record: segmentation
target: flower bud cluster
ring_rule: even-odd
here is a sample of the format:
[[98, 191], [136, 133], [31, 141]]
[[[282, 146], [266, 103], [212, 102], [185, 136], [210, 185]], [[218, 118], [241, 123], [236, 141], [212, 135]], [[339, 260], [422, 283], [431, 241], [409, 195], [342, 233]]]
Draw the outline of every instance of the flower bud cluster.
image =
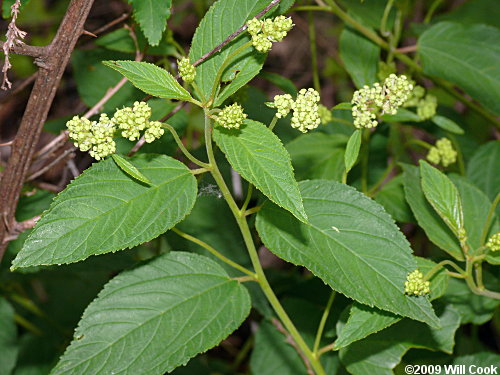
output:
[[486, 244], [486, 248], [487, 247], [492, 251], [500, 251], [500, 232], [498, 232], [493, 235], [490, 238]]
[[416, 270], [407, 275], [407, 280], [405, 283], [405, 294], [412, 296], [424, 296], [430, 293], [430, 281], [425, 281], [423, 275], [419, 270]]
[[427, 94], [424, 99], [419, 100], [417, 104], [417, 114], [420, 118], [422, 120], [427, 120], [431, 118], [436, 114], [437, 104], [437, 98], [433, 95]]
[[428, 161], [434, 164], [440, 164], [445, 167], [456, 162], [457, 152], [453, 148], [452, 144], [450, 140], [446, 138], [441, 138], [436, 142], [435, 146], [431, 147], [426, 157]]
[[330, 110], [325, 106], [321, 104], [319, 104], [318, 109], [319, 107], [318, 113], [322, 124], [326, 124], [332, 121], [333, 120], [333, 116]]
[[190, 83], [194, 81], [196, 75], [196, 71], [195, 67], [191, 64], [189, 58], [185, 57], [181, 58], [183, 59], [177, 61], [178, 65], [178, 71], [183, 81], [187, 82], [185, 83]]
[[235, 103], [225, 107], [215, 118], [216, 123], [221, 126], [228, 129], [239, 129], [247, 115], [243, 112], [243, 108], [239, 104]]
[[398, 108], [405, 103], [413, 90], [413, 86], [406, 76], [398, 76], [391, 74], [385, 80], [383, 85], [376, 83], [371, 87], [365, 86], [361, 89], [356, 91], [351, 102], [353, 104], [352, 113], [354, 120], [354, 124], [356, 128], [371, 128], [378, 125], [376, 118], [380, 110], [382, 115], [385, 113], [393, 115], [397, 113]]
[[307, 130], [313, 130], [319, 126], [321, 122], [319, 115], [319, 107], [320, 95], [315, 89], [310, 88], [308, 89], [301, 89], [295, 101], [292, 105], [293, 112], [291, 122], [291, 126], [306, 134]]
[[289, 94], [285, 94], [283, 95], [276, 95], [274, 98], [274, 106], [277, 110], [276, 117], [281, 118], [287, 116], [291, 109], [294, 103], [294, 101], [291, 95]]
[[106, 114], [101, 114], [99, 121], [91, 121], [84, 117], [75, 116], [67, 122], [67, 127], [69, 131], [69, 135], [74, 141], [75, 146], [84, 152], [89, 151], [89, 154], [97, 160], [99, 160], [115, 152], [116, 150], [116, 145], [113, 139], [116, 129], [114, 125]]
[[151, 109], [146, 102], [135, 102], [133, 107], [126, 107], [116, 111], [112, 120], [114, 124], [117, 124], [122, 131], [122, 136], [132, 141], [138, 140], [141, 136], [142, 131], [146, 130], [144, 134], [146, 142], [150, 143], [164, 134], [164, 131], [161, 127], [161, 123], [157, 122], [150, 122], [149, 119], [152, 113]]
[[247, 30], [252, 38], [252, 43], [256, 50], [262, 53], [268, 52], [271, 48], [273, 42], [279, 42], [284, 38], [294, 25], [291, 18], [283, 16], [279, 16], [273, 19], [267, 19], [263, 21], [256, 18], [252, 19], [247, 22]]
[[84, 152], [88, 151], [91, 156], [98, 160], [116, 152], [116, 144], [113, 139], [117, 130], [122, 130], [121, 135], [126, 138], [132, 141], [140, 139], [141, 131], [145, 130], [144, 135], [146, 142], [150, 143], [156, 139], [160, 138], [164, 133], [161, 122], [155, 121], [148, 121], [152, 113], [150, 107], [144, 102], [135, 102], [133, 107], [127, 107], [116, 111], [112, 119], [105, 114], [101, 114], [98, 121], [91, 121], [84, 117], [75, 116], [66, 124], [69, 131], [69, 135], [74, 141], [75, 146]]

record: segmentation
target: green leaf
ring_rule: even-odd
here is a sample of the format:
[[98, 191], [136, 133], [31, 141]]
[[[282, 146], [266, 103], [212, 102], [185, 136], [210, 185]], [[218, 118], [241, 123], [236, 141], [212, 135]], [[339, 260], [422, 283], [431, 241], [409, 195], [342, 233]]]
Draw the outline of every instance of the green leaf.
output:
[[14, 309], [6, 300], [0, 297], [0, 352], [2, 353], [0, 356], [0, 374], [10, 375], [15, 365], [18, 353], [17, 336], [17, 330], [14, 318]]
[[154, 46], [158, 45], [166, 28], [166, 22], [171, 14], [170, 8], [172, 4], [172, 0], [132, 0], [134, 18], [140, 26], [150, 45]]
[[117, 154], [112, 154], [112, 157], [120, 169], [121, 169], [130, 176], [140, 181], [149, 185], [151, 185], [151, 182], [131, 163], [123, 157]]
[[385, 122], [420, 122], [422, 121], [420, 117], [415, 113], [411, 111], [404, 108], [399, 108], [396, 114], [394, 115], [385, 114], [381, 116], [381, 119]]
[[500, 160], [500, 141], [496, 140], [487, 143], [481, 146], [474, 154], [470, 160], [467, 169], [467, 175], [468, 179], [481, 189], [488, 196], [491, 201], [493, 201], [499, 192], [500, 181], [500, 177], [498, 161]]
[[378, 64], [380, 57], [380, 47], [363, 36], [349, 28], [345, 28], [341, 33], [340, 38], [340, 56], [344, 64], [347, 71], [353, 80], [357, 88], [361, 88], [365, 85], [370, 85], [378, 81], [377, 74]]
[[344, 157], [345, 169], [345, 173], [347, 173], [351, 170], [355, 163], [358, 157], [361, 143], [361, 136], [362, 132], [358, 129], [350, 137], [346, 147], [346, 151]]
[[407, 223], [416, 222], [412, 214], [411, 209], [406, 201], [403, 182], [403, 176], [399, 175], [392, 179], [386, 184], [382, 188], [375, 196], [375, 200], [384, 207], [387, 212], [398, 222]]
[[500, 354], [487, 352], [483, 352], [481, 353], [476, 353], [469, 355], [461, 356], [453, 358], [453, 364], [458, 366], [463, 365], [467, 368], [472, 364], [477, 367], [471, 369], [478, 372], [479, 368], [498, 368], [498, 364], [500, 363]]
[[140, 375], [160, 375], [186, 363], [190, 358], [215, 346], [237, 328], [245, 320], [250, 310], [250, 299], [247, 291], [239, 282], [232, 280], [218, 264], [203, 256], [181, 252], [173, 252], [161, 256], [146, 264], [122, 273], [109, 282], [85, 311], [76, 331], [72, 342], [51, 374], [55, 375], [70, 374], [79, 375], [84, 373], [103, 374], [118, 373]]
[[[197, 60], [220, 44], [228, 37], [261, 11], [269, 4], [268, 0], [222, 0], [218, 0], [208, 11], [200, 23], [193, 37], [189, 57], [192, 62]], [[224, 100], [246, 84], [261, 70], [266, 54], [259, 54], [252, 47], [234, 57], [224, 73], [225, 80], [233, 80], [224, 86], [215, 103], [218, 107]], [[209, 98], [219, 69], [227, 58], [238, 48], [250, 40], [249, 34], [244, 32], [220, 51], [212, 56], [197, 67], [196, 83], [201, 94], [201, 100], [206, 102]], [[282, 1], [281, 5], [272, 9], [273, 14], [286, 12], [294, 1]]]
[[425, 196], [431, 205], [456, 236], [460, 238], [460, 233], [464, 227], [463, 211], [460, 197], [458, 191], [455, 186], [446, 175], [423, 160], [420, 160], [420, 171], [422, 178], [421, 185]]
[[460, 324], [460, 314], [451, 306], [446, 306], [439, 314], [441, 329], [431, 329], [428, 325], [405, 319], [383, 331], [369, 337], [361, 341], [356, 342], [345, 348], [340, 350], [340, 358], [350, 374], [357, 375], [393, 375], [392, 369], [400, 362], [403, 355], [411, 348], [423, 348], [433, 350], [439, 350], [449, 354], [453, 352], [455, 333]]
[[12, 268], [77, 262], [93, 255], [108, 253], [137, 245], [150, 240], [165, 232], [184, 218], [193, 207], [197, 192], [196, 180], [186, 166], [172, 158], [165, 156], [142, 154], [131, 160], [143, 175], [151, 181], [151, 187], [131, 179], [110, 158], [95, 164], [72, 182], [54, 201], [49, 210], [40, 219], [13, 263]]
[[[380, 28], [381, 21], [387, 2], [386, 0], [357, 1], [345, 0], [340, 0], [340, 2], [344, 8], [348, 10], [349, 14], [366, 26], [376, 29]], [[395, 13], [396, 13], [393, 8], [388, 18], [387, 26], [390, 30], [394, 23]]]
[[[110, 50], [129, 53], [130, 54], [136, 54], [136, 44], [133, 38], [132, 38], [130, 30], [124, 27], [113, 31], [102, 36], [95, 40], [95, 44]], [[168, 42], [165, 37], [161, 40], [159, 45], [154, 47], [148, 45], [146, 38], [137, 28], [135, 32], [137, 39], [137, 43], [140, 49], [143, 50], [147, 48], [147, 54], [155, 56], [176, 56], [177, 51], [173, 45]]]
[[458, 134], [464, 134], [464, 130], [457, 124], [453, 121], [448, 118], [438, 115], [436, 115], [432, 117], [433, 124], [434, 123], [442, 129], [451, 133]]
[[258, 76], [265, 79], [282, 90], [286, 93], [296, 97], [298, 91], [295, 85], [290, 79], [286, 78], [279, 74], [267, 72], [263, 72]]
[[144, 62], [128, 61], [104, 61], [103, 64], [119, 72], [128, 79], [135, 86], [146, 93], [154, 96], [166, 99], [175, 99], [189, 101], [193, 100], [191, 96], [175, 79], [170, 73], [156, 65]]
[[229, 130], [218, 126], [214, 128], [213, 136], [219, 147], [224, 153], [232, 167], [244, 178], [254, 185], [272, 201], [290, 212], [300, 220], [306, 222], [307, 218], [303, 206], [298, 186], [295, 180], [289, 155], [278, 137], [266, 126], [256, 121], [246, 120], [239, 130]]
[[[333, 181], [319, 180], [299, 182], [304, 202], [305, 211], [310, 219], [308, 224], [299, 223], [289, 214], [273, 205], [267, 205], [258, 213], [256, 227], [266, 247], [279, 257], [292, 263], [306, 267], [332, 288], [361, 303], [435, 325], [439, 324], [428, 300], [424, 297], [409, 297], [404, 295], [404, 283], [408, 274], [417, 268], [408, 243], [391, 218], [380, 205], [351, 187]], [[383, 257], [379, 249], [384, 249]]]
[[340, 182], [344, 171], [344, 149], [348, 138], [343, 135], [314, 132], [300, 135], [286, 145], [286, 148], [290, 155], [297, 179], [299, 180], [308, 179], [332, 179]]
[[498, 43], [500, 36], [500, 30], [491, 26], [478, 24], [466, 26], [450, 22], [440, 22], [423, 33], [418, 42], [418, 50], [423, 65], [424, 73], [433, 76], [443, 78], [457, 85], [479, 102], [496, 114], [500, 116], [500, 63], [500, 47]]
[[[454, 278], [450, 278], [448, 288], [445, 295], [442, 300], [446, 303], [451, 304], [459, 313], [461, 317], [461, 324], [471, 323], [477, 325], [481, 325], [489, 321], [492, 317], [500, 301], [490, 298], [474, 294], [463, 280], [459, 280]], [[487, 289], [498, 289], [499, 284], [499, 280], [488, 273], [484, 274], [485, 285]]]
[[[470, 183], [465, 177], [455, 175], [451, 175], [450, 178], [458, 190], [462, 204], [464, 216], [464, 225], [467, 235], [467, 240], [472, 250], [480, 248], [479, 247], [483, 245], [481, 242], [481, 237], [484, 226], [486, 225], [487, 219], [491, 205], [491, 203], [487, 196], [478, 188]], [[492, 218], [491, 226], [489, 232], [490, 235], [495, 233], [500, 230], [500, 225], [495, 214]]]
[[403, 177], [405, 194], [406, 198], [419, 225], [425, 232], [429, 240], [458, 260], [464, 260], [463, 254], [459, 242], [453, 233], [441, 219], [425, 197], [421, 185], [419, 168], [408, 164], [402, 164], [404, 172]]
[[[340, 332], [335, 343], [335, 348], [338, 349], [345, 347], [372, 334], [380, 331], [400, 321], [403, 317], [375, 308], [355, 303], [351, 307], [348, 320]], [[431, 301], [441, 297], [447, 289], [449, 277], [442, 266], [439, 270], [430, 280], [431, 284], [431, 293], [429, 297]], [[418, 268], [425, 276], [437, 264], [425, 258], [416, 257]]]

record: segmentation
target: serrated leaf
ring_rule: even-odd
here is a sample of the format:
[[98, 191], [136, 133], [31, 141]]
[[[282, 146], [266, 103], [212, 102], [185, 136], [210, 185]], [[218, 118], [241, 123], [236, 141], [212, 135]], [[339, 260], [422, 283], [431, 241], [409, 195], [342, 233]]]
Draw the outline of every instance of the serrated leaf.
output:
[[[464, 228], [466, 229], [467, 237], [467, 241], [472, 250], [478, 249], [482, 245], [481, 240], [483, 229], [486, 224], [491, 204], [491, 203], [487, 196], [478, 188], [472, 184], [464, 177], [456, 175], [451, 175], [450, 178], [458, 190], [462, 204], [464, 216]], [[500, 225], [497, 216], [493, 213], [488, 234], [492, 235], [500, 230]]]
[[10, 375], [15, 365], [18, 353], [17, 336], [17, 330], [14, 318], [14, 309], [6, 300], [0, 297], [0, 352], [2, 353], [0, 356], [0, 374]]
[[438, 115], [436, 115], [432, 117], [431, 121], [442, 129], [451, 133], [458, 134], [464, 134], [464, 130], [457, 124], [453, 121], [448, 118]]
[[[351, 308], [349, 314], [349, 318], [340, 332], [335, 343], [335, 348], [338, 349], [345, 347], [356, 341], [360, 340], [370, 335], [380, 331], [400, 321], [403, 317], [376, 308], [354, 303]], [[440, 267], [439, 271], [430, 278], [431, 286], [431, 293], [429, 297], [431, 301], [441, 297], [447, 289], [449, 277], [443, 267]], [[425, 276], [437, 264], [425, 258], [416, 257], [418, 268]]]
[[345, 172], [348, 173], [354, 165], [358, 157], [361, 144], [361, 134], [362, 134], [361, 130], [356, 130], [351, 136], [347, 142], [346, 151], [344, 157], [345, 168]]
[[[266, 0], [219, 0], [208, 11], [200, 23], [193, 38], [189, 56], [193, 63], [221, 43], [230, 35], [244, 25], [246, 21], [254, 17], [270, 3]], [[250, 40], [249, 33], [244, 33], [197, 67], [196, 83], [202, 96], [200, 100], [205, 101], [209, 99], [219, 69], [229, 55], [242, 45]], [[260, 57], [256, 51], [251, 48], [232, 58], [237, 64], [230, 64], [226, 72], [232, 68], [232, 74], [239, 70], [235, 80], [231, 82], [223, 89], [217, 102], [217, 106], [226, 98], [243, 86], [261, 70], [265, 55]], [[289, 2], [285, 7], [280, 6], [279, 12], [285, 12], [293, 2]]]
[[344, 151], [345, 145], [348, 139], [346, 136], [338, 134], [329, 134], [314, 132], [300, 135], [290, 142], [285, 146], [291, 157], [297, 180], [310, 179], [330, 179], [340, 181], [344, 170]]
[[[308, 224], [299, 223], [289, 214], [273, 205], [267, 205], [258, 213], [256, 227], [266, 247], [279, 257], [292, 263], [306, 267], [332, 288], [361, 303], [435, 325], [439, 324], [428, 300], [423, 297], [409, 297], [404, 295], [404, 283], [408, 274], [417, 268], [408, 243], [391, 218], [381, 206], [353, 188], [333, 181], [319, 180], [299, 182], [306, 213], [310, 219]], [[384, 248], [383, 255], [379, 250]]]
[[433, 350], [438, 350], [451, 354], [453, 350], [455, 333], [460, 324], [460, 314], [451, 306], [446, 306], [439, 314], [441, 328], [433, 329], [421, 323], [405, 319], [390, 327], [361, 341], [356, 342], [345, 348], [340, 350], [340, 358], [350, 374], [357, 375], [393, 375], [392, 369], [400, 362], [403, 355], [411, 348], [423, 348]]
[[500, 362], [500, 354], [488, 352], [483, 352], [479, 353], [476, 353], [469, 355], [460, 356], [453, 359], [453, 365], [459, 366], [463, 365], [467, 368], [473, 364], [477, 367], [473, 367], [470, 369], [476, 372], [482, 371], [478, 369], [483, 369], [485, 372], [491, 369], [498, 369], [498, 365]]
[[265, 79], [271, 83], [279, 88], [286, 93], [296, 97], [298, 92], [297, 88], [293, 82], [289, 79], [284, 77], [280, 74], [267, 72], [263, 72], [258, 76]]
[[247, 291], [239, 282], [232, 280], [218, 264], [203, 256], [181, 252], [173, 252], [161, 256], [146, 264], [121, 274], [109, 282], [85, 311], [76, 331], [72, 342], [51, 374], [56, 375], [105, 374], [160, 375], [186, 363], [190, 358], [213, 347], [239, 327], [250, 312], [250, 299]]
[[455, 186], [446, 175], [426, 162], [422, 160], [420, 162], [420, 171], [422, 178], [421, 185], [425, 196], [431, 205], [456, 236], [459, 238], [460, 232], [464, 227], [463, 211], [460, 197], [458, 191]]
[[170, 8], [172, 4], [172, 0], [132, 0], [134, 18], [140, 26], [150, 45], [154, 46], [158, 45], [165, 30], [167, 25], [166, 21], [167, 21], [171, 14]]
[[120, 169], [126, 173], [133, 178], [134, 178], [144, 183], [151, 185], [151, 183], [148, 178], [143, 175], [134, 165], [123, 157], [117, 154], [112, 154], [112, 157]]
[[404, 171], [403, 178], [406, 198], [419, 225], [425, 232], [429, 240], [458, 260], [464, 260], [463, 254], [458, 240], [450, 229], [446, 225], [426, 199], [421, 187], [420, 174], [418, 167], [406, 164], [402, 165]]
[[191, 210], [196, 199], [197, 189], [196, 180], [187, 167], [175, 159], [165, 156], [142, 154], [131, 160], [143, 175], [151, 181], [150, 187], [132, 179], [119, 168], [111, 158], [95, 164], [72, 182], [65, 190], [56, 197], [49, 210], [40, 219], [19, 253], [13, 262], [12, 268], [77, 262], [93, 255], [108, 253], [137, 245], [150, 240], [165, 232], [185, 217]]
[[180, 85], [170, 73], [156, 65], [144, 62], [128, 61], [103, 61], [103, 64], [119, 72], [124, 76], [135, 86], [146, 93], [160, 98], [192, 101], [193, 99], [189, 93]]
[[261, 123], [246, 119], [240, 129], [226, 129], [219, 126], [214, 127], [213, 136], [219, 148], [223, 151], [232, 167], [244, 178], [253, 184], [273, 202], [286, 209], [300, 220], [306, 222], [307, 217], [304, 211], [299, 189], [294, 177], [290, 157], [280, 140], [271, 130]]
[[476, 24], [466, 26], [451, 22], [439, 22], [424, 32], [419, 39], [417, 46], [425, 74], [443, 78], [456, 84], [466, 92], [496, 114], [500, 114], [500, 63], [500, 47], [498, 43], [500, 36], [500, 30], [492, 26]]
[[378, 81], [377, 76], [378, 64], [380, 57], [380, 47], [360, 34], [348, 28], [344, 28], [340, 35], [340, 56], [344, 64], [347, 71], [358, 89], [366, 85], [371, 85]]
[[468, 179], [481, 189], [488, 196], [491, 201], [493, 201], [499, 192], [500, 182], [500, 168], [499, 164], [500, 156], [500, 141], [496, 140], [487, 143], [481, 146], [474, 154], [470, 160], [467, 169], [467, 175]]

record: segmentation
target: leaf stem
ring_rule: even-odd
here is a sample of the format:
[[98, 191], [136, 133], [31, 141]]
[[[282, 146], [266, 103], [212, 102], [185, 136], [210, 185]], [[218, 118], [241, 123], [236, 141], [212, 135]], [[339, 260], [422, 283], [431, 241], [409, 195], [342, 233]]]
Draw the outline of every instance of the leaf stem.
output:
[[483, 228], [480, 240], [480, 244], [483, 245], [485, 244], [487, 240], [487, 236], [493, 219], [496, 209], [496, 208], [500, 201], [500, 193], [498, 193], [495, 198], [488, 212], [488, 214], [486, 222]]
[[313, 349], [313, 354], [317, 357], [315, 358], [319, 358], [319, 352], [318, 354], [319, 347], [326, 323], [336, 294], [336, 291], [332, 291], [329, 298], [321, 319], [316, 335], [316, 336]]
[[269, 126], [269, 129], [272, 131], [276, 125], [278, 120], [278, 117], [275, 115], [272, 120]]
[[388, 17], [393, 6], [394, 2], [394, 0], [389, 0], [386, 5], [385, 9], [384, 10], [383, 16], [381, 20], [380, 29], [380, 33], [381, 31], [382, 35], [388, 36], [390, 33], [386, 28]]
[[205, 109], [205, 141], [209, 162], [212, 166], [211, 173], [231, 210], [240, 229], [252, 263], [257, 275], [256, 277], [262, 290], [278, 316], [283, 323], [287, 330], [293, 338], [302, 352], [308, 359], [318, 375], [326, 375], [325, 371], [318, 359], [314, 356], [274, 293], [266, 277], [258, 256], [258, 254], [245, 216], [242, 215], [224, 180], [215, 160], [212, 144], [212, 123], [207, 109]]
[[438, 272], [440, 268], [444, 268], [443, 265], [448, 265], [455, 269], [461, 276], [465, 277], [466, 275], [466, 271], [460, 268], [457, 264], [452, 261], [448, 260], [443, 260], [435, 265], [424, 277], [424, 280], [429, 280]]
[[246, 212], [247, 208], [252, 196], [253, 189], [253, 185], [249, 183], [247, 193], [246, 198], [240, 210], [240, 215], [244, 214]]
[[368, 168], [369, 150], [370, 136], [371, 134], [370, 129], [365, 129], [363, 133], [363, 151], [361, 163], [361, 189], [363, 193], [367, 194], [368, 190]]
[[195, 237], [183, 232], [175, 227], [171, 229], [171, 230], [181, 237], [192, 242], [197, 244], [205, 249], [222, 261], [227, 264], [234, 268], [251, 277], [256, 280], [257, 275], [244, 267], [226, 257], [216, 250], [211, 246], [203, 241]]
[[172, 126], [167, 123], [162, 123], [162, 127], [167, 128], [165, 129], [169, 130], [178, 146], [182, 152], [190, 161], [199, 166], [205, 168], [210, 169], [211, 165], [201, 161], [192, 155], [186, 148], [180, 139], [176, 131]]

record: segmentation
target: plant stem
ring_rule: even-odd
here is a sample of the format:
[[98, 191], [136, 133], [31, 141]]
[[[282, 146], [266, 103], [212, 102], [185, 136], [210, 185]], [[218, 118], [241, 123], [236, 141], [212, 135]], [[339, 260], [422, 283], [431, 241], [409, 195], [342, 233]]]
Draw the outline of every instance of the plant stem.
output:
[[489, 210], [486, 222], [483, 228], [480, 241], [480, 244], [483, 245], [487, 242], [487, 237], [491, 224], [493, 218], [496, 210], [496, 208], [500, 201], [500, 193], [498, 193], [493, 202]]
[[378, 189], [387, 178], [392, 170], [393, 170], [396, 164], [396, 160], [392, 160], [387, 167], [382, 176], [369, 190], [367, 195], [371, 197], [376, 193]]
[[205, 109], [205, 141], [209, 162], [212, 166], [211, 173], [231, 210], [240, 229], [252, 263], [257, 275], [257, 280], [262, 290], [281, 321], [295, 341], [300, 349], [307, 358], [318, 375], [326, 375], [326, 374], [319, 360], [315, 357], [280, 303], [273, 291], [266, 277], [260, 262], [256, 248], [247, 222], [245, 217], [240, 211], [225, 182], [216, 162], [212, 146], [212, 127], [211, 120], [207, 109]]
[[310, 45], [311, 61], [313, 76], [313, 85], [316, 91], [321, 92], [321, 89], [318, 69], [316, 37], [316, 33], [313, 14], [312, 12], [308, 12], [308, 19], [309, 39]]
[[192, 155], [186, 148], [180, 139], [175, 129], [170, 125], [166, 123], [162, 123], [162, 127], [167, 128], [165, 129], [169, 130], [178, 146], [184, 155], [193, 163], [205, 168], [210, 169], [211, 165], [201, 161]]
[[371, 134], [370, 129], [365, 129], [363, 133], [363, 151], [362, 158], [361, 163], [362, 161], [361, 168], [362, 168], [361, 173], [361, 189], [363, 193], [367, 194], [368, 190], [368, 170], [369, 148], [370, 136]]
[[387, 29], [386, 31], [387, 20], [393, 5], [394, 1], [395, 0], [389, 0], [386, 5], [381, 22], [380, 26], [380, 30], [383, 36], [384, 35], [389, 33]]
[[216, 250], [211, 246], [203, 241], [195, 237], [183, 232], [175, 227], [171, 229], [171, 230], [183, 238], [197, 244], [205, 249], [222, 261], [227, 264], [236, 269], [246, 274], [255, 279], [256, 279], [257, 275], [244, 267], [226, 257]]
[[278, 119], [279, 118], [275, 115], [272, 120], [269, 126], [269, 129], [272, 130], [273, 130], [277, 123]]
[[327, 320], [330, 313], [331, 307], [333, 303], [336, 293], [335, 291], [332, 291], [329, 298], [321, 319], [316, 335], [316, 336], [313, 349], [313, 354], [318, 358], [319, 358], [318, 351], [321, 340], [326, 323]]
[[459, 274], [465, 277], [466, 275], [466, 271], [465, 271], [452, 261], [448, 260], [443, 260], [437, 264], [424, 276], [424, 280], [430, 280], [439, 270], [441, 268], [445, 265], [448, 265], [455, 269]]
[[428, 24], [432, 18], [433, 15], [436, 9], [441, 5], [442, 1], [443, 0], [434, 0], [434, 1], [429, 8], [429, 9], [424, 19], [424, 24]]
[[253, 189], [253, 185], [249, 183], [247, 193], [246, 198], [240, 210], [240, 214], [244, 214], [246, 212], [247, 208], [252, 196]]

